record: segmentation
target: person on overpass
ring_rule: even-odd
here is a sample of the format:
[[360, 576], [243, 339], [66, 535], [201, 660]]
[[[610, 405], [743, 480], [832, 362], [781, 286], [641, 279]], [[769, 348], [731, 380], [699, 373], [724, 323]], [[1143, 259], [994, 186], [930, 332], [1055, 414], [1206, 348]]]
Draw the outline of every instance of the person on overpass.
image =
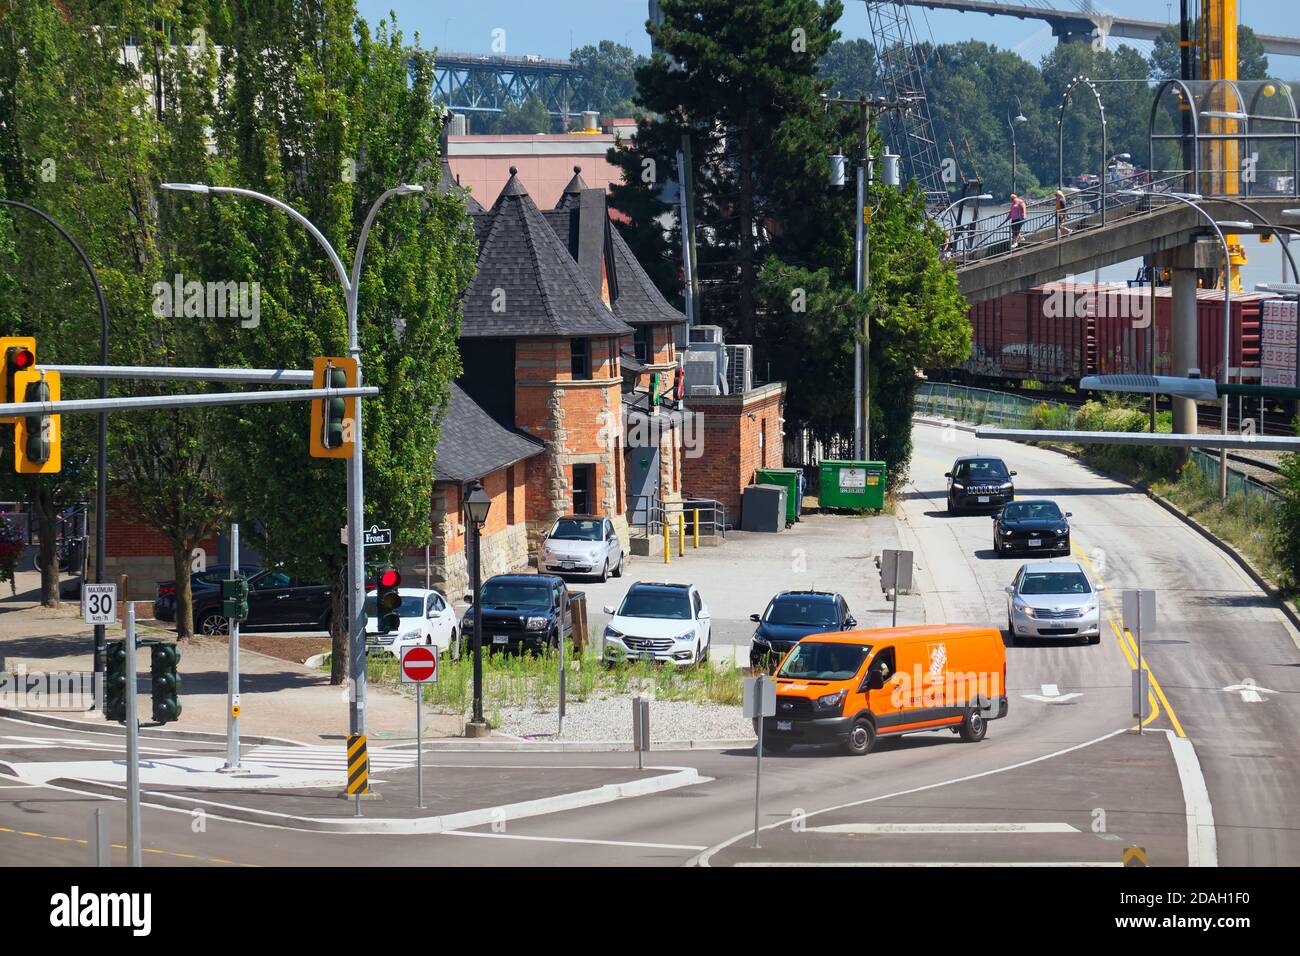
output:
[[1067, 216], [1067, 200], [1062, 190], [1058, 189], [1055, 194], [1055, 202], [1057, 229], [1058, 236], [1071, 234], [1071, 230], [1065, 224]]
[[1012, 249], [1018, 246], [1022, 229], [1027, 215], [1027, 206], [1024, 200], [1014, 193], [1011, 196], [1011, 203], [1009, 215], [1012, 237]]

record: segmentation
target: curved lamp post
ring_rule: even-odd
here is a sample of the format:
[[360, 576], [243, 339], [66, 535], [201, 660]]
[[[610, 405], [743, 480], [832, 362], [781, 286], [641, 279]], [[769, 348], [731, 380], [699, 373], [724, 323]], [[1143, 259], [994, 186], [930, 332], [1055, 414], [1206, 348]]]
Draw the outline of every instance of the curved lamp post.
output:
[[1074, 77], [1063, 94], [1061, 103], [1058, 109], [1058, 189], [1064, 188], [1063, 173], [1063, 142], [1064, 132], [1063, 121], [1065, 110], [1069, 103], [1074, 89], [1081, 84], [1086, 85], [1093, 95], [1099, 110], [1101, 125], [1101, 150], [1100, 154], [1102, 165], [1099, 186], [1101, 224], [1104, 225], [1106, 220], [1106, 168], [1107, 146], [1107, 124], [1104, 105], [1096, 86], [1088, 77]]
[[[88, 272], [96, 297], [100, 319], [100, 365], [107, 366], [109, 362], [109, 336], [110, 322], [106, 299], [96, 271], [84, 250], [65, 228], [49, 214], [36, 207], [16, 200], [0, 199], [0, 205], [21, 209], [34, 214], [53, 227], [73, 248]], [[95, 536], [95, 583], [102, 583], [105, 559], [106, 511], [106, 413], [100, 412], [97, 417], [97, 458]], [[104, 672], [105, 630], [104, 625], [94, 625], [93, 671], [100, 680]], [[108, 379], [101, 377], [99, 381], [99, 399], [108, 398]]]
[[1017, 145], [1015, 124], [1028, 122], [1027, 117], [1024, 116], [1019, 97], [1017, 95], [1017, 115], [1013, 118], [1008, 115], [1007, 119], [1011, 141], [1011, 183], [1010, 192], [1015, 195], [1017, 187]]
[[[363, 541], [364, 508], [362, 418], [362, 402], [359, 396], [355, 401], [355, 415], [353, 426], [355, 452], [347, 462], [348, 542], [350, 577], [348, 592], [350, 669], [354, 691], [350, 705], [350, 726], [352, 734], [364, 734], [366, 730], [366, 667], [364, 590], [365, 576]], [[333, 246], [314, 224], [290, 205], [260, 192], [241, 188], [191, 183], [161, 183], [163, 189], [198, 193], [234, 195], [258, 200], [283, 212], [305, 229], [325, 251], [344, 290], [347, 315], [349, 355], [357, 362], [358, 386], [362, 385], [357, 308], [361, 268], [368, 235], [379, 208], [392, 196], [423, 193], [423, 185], [403, 184], [386, 190], [372, 204], [359, 234], [350, 275]]]
[[475, 480], [470, 484], [464, 504], [466, 518], [472, 529], [472, 591], [474, 619], [472, 644], [473, 652], [473, 705], [471, 723], [476, 730], [471, 736], [481, 735], [487, 728], [483, 713], [482, 637], [481, 576], [480, 549], [482, 529], [488, 518], [491, 507], [491, 499], [484, 489], [480, 480]]

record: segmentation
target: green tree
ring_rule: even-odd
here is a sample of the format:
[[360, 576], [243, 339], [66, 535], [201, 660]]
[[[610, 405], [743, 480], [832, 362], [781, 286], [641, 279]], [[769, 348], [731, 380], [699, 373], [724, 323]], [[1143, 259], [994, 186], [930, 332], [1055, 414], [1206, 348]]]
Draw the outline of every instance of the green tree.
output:
[[[1179, 45], [1179, 30], [1177, 26], [1170, 26], [1165, 28], [1155, 40], [1149, 60], [1149, 72], [1152, 79], [1175, 78], [1181, 76], [1181, 49]], [[1243, 24], [1238, 24], [1238, 78], [1244, 80], [1265, 79], [1269, 77], [1269, 63], [1262, 43], [1252, 28]], [[1197, 18], [1190, 35], [1194, 38], [1201, 33], [1201, 20]]]
[[531, 95], [520, 104], [507, 104], [495, 122], [491, 132], [500, 135], [550, 133], [553, 126], [552, 119], [541, 99], [535, 95]]
[[646, 62], [646, 58], [637, 54], [630, 48], [609, 40], [601, 40], [598, 45], [589, 45], [573, 50], [570, 56], [570, 62], [583, 68], [588, 75], [586, 108], [596, 110], [609, 117], [620, 117], [633, 114], [636, 89], [635, 70]]
[[871, 97], [879, 94], [875, 48], [871, 40], [863, 38], [848, 40], [838, 40], [832, 43], [820, 62], [818, 70], [820, 76], [830, 82], [829, 89], [834, 95], [842, 97]]

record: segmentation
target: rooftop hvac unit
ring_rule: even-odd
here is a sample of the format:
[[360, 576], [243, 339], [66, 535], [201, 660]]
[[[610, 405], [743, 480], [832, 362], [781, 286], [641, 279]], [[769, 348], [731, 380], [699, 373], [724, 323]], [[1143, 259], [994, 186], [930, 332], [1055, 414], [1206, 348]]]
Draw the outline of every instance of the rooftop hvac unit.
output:
[[727, 370], [726, 374], [730, 394], [745, 394], [753, 388], [753, 379], [752, 368], [753, 364], [752, 345], [745, 345], [728, 345], [724, 346], [727, 359]]
[[728, 394], [728, 384], [727, 380], [728, 366], [726, 347], [722, 343], [702, 342], [691, 343], [686, 354], [688, 363], [692, 356], [703, 355], [711, 356], [716, 377], [712, 382], [718, 390], [717, 394]]
[[721, 327], [708, 325], [697, 325], [690, 328], [689, 340], [691, 344], [700, 343], [715, 343], [721, 345], [723, 341], [723, 331]]
[[717, 395], [721, 393], [718, 365], [718, 352], [701, 352], [691, 351], [686, 354], [685, 369], [685, 377], [686, 391], [688, 395]]

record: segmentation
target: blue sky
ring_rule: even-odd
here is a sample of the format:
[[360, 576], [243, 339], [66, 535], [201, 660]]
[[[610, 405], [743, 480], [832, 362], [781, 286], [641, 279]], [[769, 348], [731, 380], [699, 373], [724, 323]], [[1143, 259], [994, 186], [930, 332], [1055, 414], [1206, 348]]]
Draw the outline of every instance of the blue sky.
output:
[[[647, 16], [648, 0], [410, 0], [359, 0], [360, 13], [373, 23], [393, 9], [404, 32], [420, 31], [423, 46], [459, 52], [491, 52], [493, 30], [503, 29], [507, 54], [531, 54], [567, 59], [569, 49], [609, 38], [647, 54], [650, 46], [643, 26]], [[912, 9], [912, 23], [919, 40], [931, 38], [940, 43], [974, 38], [1012, 49], [1034, 62], [1051, 49], [1055, 41], [1046, 24], [1040, 21]], [[1296, 0], [1239, 0], [1240, 21], [1263, 33], [1300, 35], [1300, 24], [1295, 15]], [[1179, 3], [1153, 0], [1097, 0], [1095, 8], [1122, 10], [1125, 15], [1166, 22], [1171, 9], [1176, 16]], [[862, 0], [844, 0], [845, 13], [838, 27], [847, 38], [867, 36], [870, 30]], [[1288, 78], [1300, 77], [1300, 58], [1269, 57], [1273, 73]], [[1129, 43], [1146, 53], [1151, 45], [1135, 41], [1113, 41]]]

